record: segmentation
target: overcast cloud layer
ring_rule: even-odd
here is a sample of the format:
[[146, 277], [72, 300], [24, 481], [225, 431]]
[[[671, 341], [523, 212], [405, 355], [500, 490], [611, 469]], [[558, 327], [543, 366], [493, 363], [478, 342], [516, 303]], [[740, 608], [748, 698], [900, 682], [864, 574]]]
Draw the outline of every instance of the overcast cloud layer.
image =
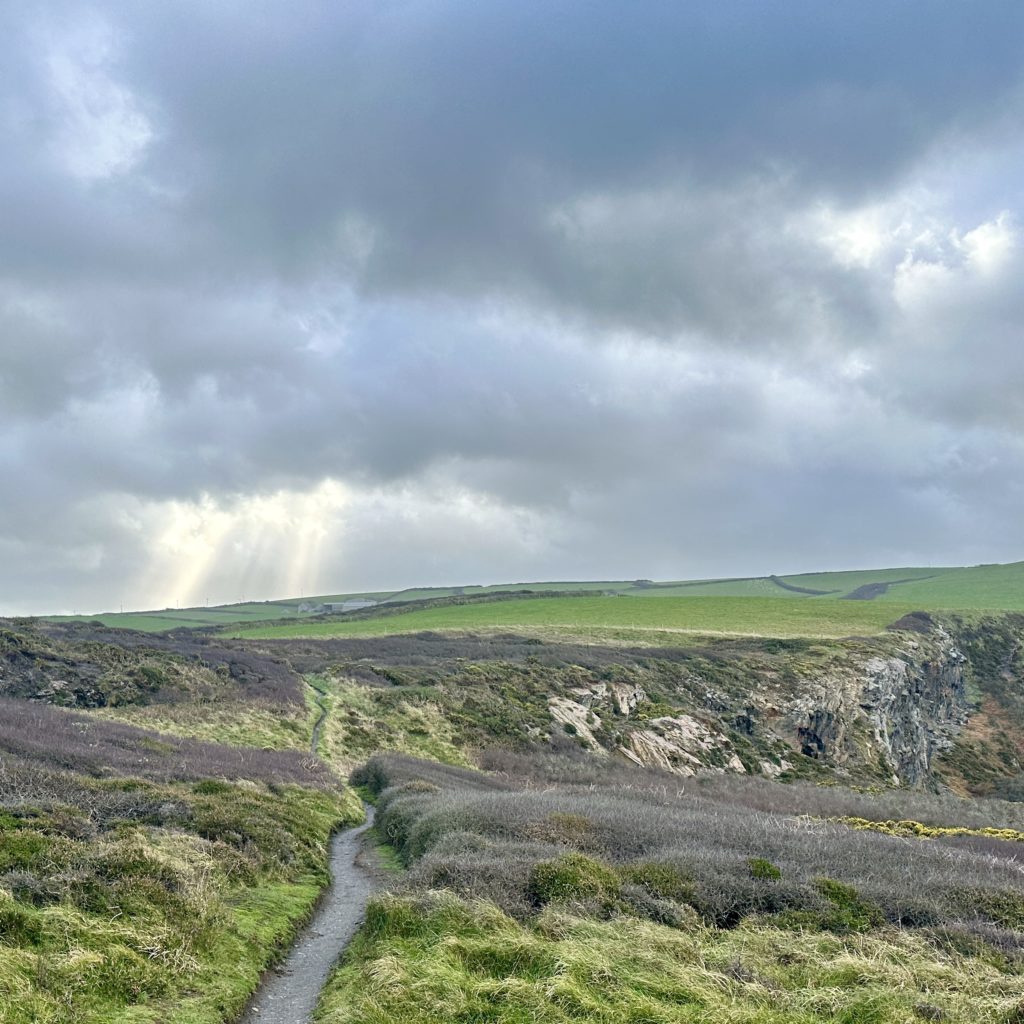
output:
[[0, 613], [143, 607], [404, 586], [546, 578], [677, 578], [897, 564], [951, 564], [1021, 558], [1024, 497], [1024, 5], [922, 2], [533, 2], [199, 0], [0, 3]]

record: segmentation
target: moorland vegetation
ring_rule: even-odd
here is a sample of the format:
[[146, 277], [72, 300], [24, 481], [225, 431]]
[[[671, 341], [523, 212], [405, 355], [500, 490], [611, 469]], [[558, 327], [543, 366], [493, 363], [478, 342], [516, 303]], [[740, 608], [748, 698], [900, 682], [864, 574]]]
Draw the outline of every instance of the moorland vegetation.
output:
[[[348, 625], [389, 624], [378, 636], [240, 637], [182, 631], [155, 635], [85, 623], [6, 622], [0, 639], [0, 1021], [200, 1023], [234, 1020], [264, 968], [301, 924], [325, 881], [329, 831], [361, 816], [347, 773], [378, 806], [377, 841], [390, 871], [360, 935], [324, 993], [319, 1019], [332, 1024], [624, 1021], [663, 1024], [712, 1019], [742, 1024], [907, 1024], [919, 1020], [1018, 1024], [1024, 1017], [1023, 804], [1005, 800], [1020, 792], [1024, 735], [1022, 618], [1014, 614], [893, 614], [873, 636], [716, 636], [588, 624], [575, 635], [543, 626], [466, 628], [462, 618], [519, 606], [659, 607], [660, 598], [561, 597], [445, 597], [420, 608], [357, 612]], [[407, 632], [401, 623], [424, 613], [441, 617], [435, 630]], [[881, 602], [831, 602], [830, 607], [883, 607]], [[812, 599], [769, 603], [814, 608]]]
[[[453, 1021], [727, 1021], [748, 1024], [858, 1024], [940, 1020], [1008, 1024], [1024, 1013], [1024, 897], [1019, 844], [1002, 840], [926, 839], [857, 830], [835, 818], [871, 804], [871, 796], [837, 789], [717, 777], [681, 785], [677, 778], [596, 763], [578, 753], [524, 758], [497, 751], [485, 759], [487, 774], [396, 756], [375, 757], [354, 776], [378, 800], [378, 828], [409, 868], [404, 880], [372, 904], [363, 932], [325, 994], [321, 1019], [326, 1022]], [[982, 820], [1021, 824], [1019, 807], [904, 794], [884, 807], [937, 822]]]

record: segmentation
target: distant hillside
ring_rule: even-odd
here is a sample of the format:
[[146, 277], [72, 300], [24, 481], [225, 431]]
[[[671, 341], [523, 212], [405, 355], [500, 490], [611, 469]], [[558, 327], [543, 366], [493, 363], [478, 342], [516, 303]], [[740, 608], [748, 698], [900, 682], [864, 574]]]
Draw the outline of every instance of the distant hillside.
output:
[[249, 638], [375, 636], [417, 632], [501, 630], [523, 634], [611, 642], [623, 640], [636, 643], [684, 644], [684, 634], [774, 637], [832, 638], [876, 635], [913, 608], [884, 602], [795, 601], [734, 597], [663, 597], [640, 601], [616, 596], [569, 596], [549, 598], [528, 595], [520, 599], [500, 601], [477, 598], [411, 604], [393, 612], [385, 607], [347, 616], [293, 622], [248, 624], [233, 631], [234, 636]]
[[300, 620], [336, 612], [347, 602], [389, 605], [456, 597], [471, 597], [508, 592], [590, 592], [647, 599], [671, 597], [762, 598], [813, 601], [882, 601], [923, 609], [1024, 611], [1024, 562], [965, 567], [903, 567], [755, 577], [655, 582], [650, 580], [521, 582], [504, 584], [414, 588], [397, 591], [359, 592], [213, 606], [92, 615], [47, 617], [52, 621], [91, 620], [110, 626], [156, 632], [178, 629]]

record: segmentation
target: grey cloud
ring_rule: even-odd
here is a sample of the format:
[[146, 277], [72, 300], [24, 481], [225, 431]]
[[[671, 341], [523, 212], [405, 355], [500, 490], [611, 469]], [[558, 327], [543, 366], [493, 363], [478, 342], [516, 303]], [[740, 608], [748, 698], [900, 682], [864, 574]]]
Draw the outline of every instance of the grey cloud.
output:
[[[475, 4], [447, 2], [96, 4], [90, 11], [53, 1], [0, 17], [0, 435], [2, 606], [108, 601], [151, 570], [146, 538], [177, 501], [239, 511], [252, 497], [339, 480], [353, 493], [348, 512], [326, 514], [323, 571], [356, 586], [534, 575], [706, 575], [872, 562], [1014, 557], [1022, 457], [1017, 138], [1021, 122], [1023, 12], [1018, 5], [850, 4]], [[225, 549], [221, 596], [282, 586], [286, 547], [261, 548], [254, 532]], [[879, 257], [842, 259], [816, 217], [855, 217], [876, 203], [913, 223], [882, 238]], [[969, 263], [964, 234], [1006, 210], [1013, 243], [985, 274]], [[74, 113], [54, 81], [54, 52], [90, 82], [98, 112]], [[942, 281], [918, 302], [901, 293], [907, 266], [933, 264]]]

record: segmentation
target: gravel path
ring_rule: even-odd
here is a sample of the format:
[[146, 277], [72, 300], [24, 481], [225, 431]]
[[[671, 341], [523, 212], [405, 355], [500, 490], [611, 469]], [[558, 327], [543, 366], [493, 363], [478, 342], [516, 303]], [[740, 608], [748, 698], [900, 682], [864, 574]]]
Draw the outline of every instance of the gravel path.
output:
[[362, 834], [373, 824], [373, 807], [366, 806], [367, 819], [364, 825], [338, 833], [332, 841], [331, 854], [332, 882], [325, 892], [313, 919], [296, 941], [285, 960], [269, 971], [239, 1024], [307, 1024], [311, 1019], [321, 991], [331, 970], [361, 923], [366, 905], [374, 887], [373, 873], [361, 862]]

